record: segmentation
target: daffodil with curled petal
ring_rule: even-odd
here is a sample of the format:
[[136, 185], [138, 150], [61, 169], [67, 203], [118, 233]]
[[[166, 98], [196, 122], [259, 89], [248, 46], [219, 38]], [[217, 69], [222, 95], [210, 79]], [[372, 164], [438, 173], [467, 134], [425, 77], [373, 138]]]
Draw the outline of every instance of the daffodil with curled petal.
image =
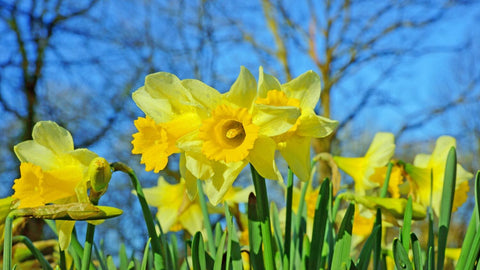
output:
[[[219, 203], [245, 165], [250, 162], [263, 177], [270, 179], [278, 179], [279, 175], [274, 159], [276, 144], [272, 137], [285, 133], [295, 125], [296, 120], [300, 115], [300, 109], [294, 106], [274, 106], [270, 105], [254, 106], [257, 95], [256, 80], [247, 69], [242, 68], [239, 76], [228, 92], [223, 94], [200, 81], [191, 79], [181, 80], [169, 73], [158, 73], [147, 76], [144, 86], [134, 93], [133, 97], [138, 106], [155, 121], [155, 133], [144, 131], [144, 135], [135, 137], [134, 143], [143, 141], [139, 147], [145, 149], [142, 159], [145, 164], [152, 163], [148, 168], [163, 168], [166, 163], [166, 157], [176, 152], [181, 152], [180, 169], [185, 180], [188, 193], [192, 199], [196, 194], [196, 179], [206, 180], [208, 198], [214, 204]], [[159, 147], [163, 144], [160, 151], [156, 151], [161, 157], [146, 154], [150, 147]], [[185, 119], [169, 127], [169, 123], [184, 115], [189, 115], [189, 119]], [[137, 137], [148, 138], [148, 143], [143, 139], [137, 141]], [[175, 126], [179, 132], [170, 132]], [[170, 141], [168, 133], [173, 134]]]
[[307, 181], [310, 176], [310, 151], [312, 138], [322, 138], [331, 134], [337, 126], [338, 122], [316, 115], [314, 109], [319, 101], [321, 90], [320, 78], [315, 72], [309, 71], [284, 84], [280, 84], [276, 78], [263, 72], [263, 68], [260, 68], [258, 87], [258, 97], [255, 101], [255, 108], [261, 110], [263, 106], [288, 107], [294, 107], [299, 109], [301, 114], [296, 120], [295, 124], [286, 132], [273, 137], [277, 145], [277, 148], [296, 176], [303, 181]]
[[367, 191], [379, 186], [378, 181], [372, 181], [371, 177], [375, 176], [375, 171], [380, 168], [384, 168], [393, 156], [395, 147], [393, 134], [380, 132], [376, 134], [371, 144], [364, 157], [343, 157], [335, 156], [334, 159], [340, 169], [352, 177], [355, 183], [355, 193], [358, 195], [365, 195]]
[[[89, 184], [88, 173], [88, 169], [91, 161], [98, 157], [95, 153], [87, 149], [74, 149], [74, 145], [72, 137], [68, 131], [52, 121], [41, 121], [34, 126], [32, 136], [33, 140], [24, 141], [16, 145], [14, 148], [15, 153], [21, 162], [20, 169], [20, 178], [15, 180], [13, 188], [15, 192], [12, 197], [19, 200], [19, 208], [25, 208], [42, 206], [48, 203], [89, 202], [87, 188]], [[61, 221], [57, 220], [56, 223], [59, 234], [60, 245], [62, 249], [66, 249], [70, 241], [71, 232], [74, 225], [74, 221]]]
[[[430, 206], [430, 198], [432, 198], [432, 207], [436, 215], [439, 216], [441, 203], [445, 168], [448, 153], [451, 147], [456, 147], [456, 142], [455, 138], [448, 136], [442, 136], [437, 139], [435, 147], [431, 155], [423, 154], [418, 154], [415, 158], [413, 164], [406, 164], [405, 169], [409, 176], [409, 180], [410, 190], [413, 194], [416, 201], [424, 206]], [[472, 178], [473, 174], [465, 170], [461, 165], [457, 163], [456, 187], [453, 205], [453, 212], [466, 201], [469, 189], [468, 180]]]

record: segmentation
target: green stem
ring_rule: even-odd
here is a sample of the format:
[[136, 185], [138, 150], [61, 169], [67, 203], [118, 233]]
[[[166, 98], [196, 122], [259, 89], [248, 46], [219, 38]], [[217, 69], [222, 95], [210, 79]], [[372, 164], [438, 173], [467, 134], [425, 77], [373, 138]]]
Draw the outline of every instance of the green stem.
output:
[[[290, 168], [288, 169], [287, 186], [286, 208], [287, 210], [286, 214], [285, 233], [285, 244], [284, 242], [285, 249], [284, 253], [287, 257], [287, 260], [289, 260], [290, 254], [291, 239], [292, 215], [293, 187], [293, 173]], [[287, 264], [289, 263], [288, 261]]]
[[268, 199], [266, 186], [265, 179], [261, 176], [258, 173], [252, 165], [250, 165], [257, 201], [257, 211], [261, 224], [262, 238], [264, 245], [264, 253], [265, 269], [269, 270], [271, 269], [275, 269], [273, 248], [272, 241], [272, 236], [268, 203]]
[[148, 233], [151, 240], [151, 244], [154, 255], [154, 263], [156, 269], [165, 269], [165, 266], [162, 254], [164, 254], [160, 240], [156, 232], [154, 221], [148, 205], [145, 198], [141, 185], [133, 170], [129, 167], [123, 163], [119, 162], [115, 162], [110, 165], [113, 169], [113, 171], [121, 171], [129, 175], [131, 179], [132, 184], [137, 194], [147, 228]]
[[46, 269], [47, 270], [52, 269], [52, 268], [41, 252], [37, 249], [28, 237], [21, 235], [17, 236], [15, 236], [11, 239], [16, 242], [21, 242], [27, 246], [27, 247], [34, 256], [40, 263], [42, 267], [42, 269]]
[[393, 163], [391, 162], [389, 162], [387, 169], [386, 176], [385, 180], [381, 190], [380, 195], [381, 198], [385, 198], [387, 195], [389, 183], [391, 172], [393, 167]]
[[12, 249], [12, 227], [13, 219], [15, 218], [15, 214], [12, 210], [7, 216], [5, 220], [4, 235], [4, 242], [3, 263], [3, 269], [11, 269]]
[[204, 222], [204, 226], [206, 230], [207, 235], [208, 247], [210, 252], [214, 257], [216, 253], [216, 251], [215, 244], [213, 236], [212, 228], [210, 222], [207, 206], [201, 180], [197, 180], [197, 185], [199, 200], [203, 216]]
[[91, 258], [91, 254], [95, 229], [95, 225], [88, 223], [87, 228], [86, 238], [83, 252], [82, 263], [82, 270], [86, 270], [89, 269]]

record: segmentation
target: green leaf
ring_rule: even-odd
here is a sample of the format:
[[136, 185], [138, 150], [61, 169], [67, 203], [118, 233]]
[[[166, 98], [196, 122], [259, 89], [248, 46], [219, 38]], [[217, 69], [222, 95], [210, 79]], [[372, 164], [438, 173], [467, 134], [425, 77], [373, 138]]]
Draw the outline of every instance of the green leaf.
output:
[[326, 225], [328, 220], [328, 213], [327, 209], [329, 208], [328, 201], [329, 203], [330, 182], [327, 177], [323, 182], [320, 189], [317, 199], [314, 218], [313, 228], [312, 235], [312, 239], [310, 247], [310, 258], [309, 265], [308, 269], [317, 269], [322, 266], [318, 264], [322, 256], [322, 250], [324, 242], [325, 236]]
[[227, 223], [228, 236], [227, 245], [227, 260], [226, 258], [227, 270], [228, 270], [231, 264], [232, 270], [240, 270], [243, 268], [242, 263], [241, 254], [238, 236], [235, 227], [233, 223], [233, 217], [232, 217], [227, 204], [225, 204], [225, 216]]
[[428, 241], [427, 248], [428, 252], [427, 263], [427, 269], [435, 269], [435, 245], [434, 240], [433, 217], [433, 212], [432, 208], [429, 208], [427, 214], [428, 212], [428, 222], [429, 222], [428, 226], [429, 230], [428, 235]]
[[124, 244], [122, 243], [121, 242], [119, 253], [120, 264], [119, 267], [120, 270], [127, 270], [128, 268], [128, 257], [126, 253], [126, 249]]
[[248, 230], [249, 234], [250, 254], [250, 263], [254, 269], [264, 269], [263, 256], [262, 246], [261, 227], [261, 223], [258, 216], [257, 211], [257, 203], [255, 195], [251, 192], [249, 196], [248, 207]]
[[215, 245], [217, 249], [220, 244], [222, 242], [220, 242], [223, 235], [222, 228], [221, 229], [221, 225], [218, 221], [218, 223], [216, 223], [214, 231], [215, 235]]
[[387, 195], [389, 183], [391, 172], [393, 167], [393, 163], [391, 162], [389, 162], [387, 169], [386, 176], [380, 192], [380, 197], [383, 198], [387, 197]]
[[206, 262], [204, 246], [203, 239], [201, 232], [196, 232], [193, 238], [192, 247], [191, 246], [192, 254], [192, 259], [193, 269], [195, 270], [199, 269], [201, 270], [205, 270], [207, 269]]
[[108, 255], [107, 258], [107, 269], [110, 270], [117, 270], [117, 269], [113, 260], [113, 257], [110, 255]]
[[149, 238], [145, 246], [143, 257], [142, 259], [141, 270], [146, 270], [147, 268], [149, 251], [149, 247], [151, 239], [152, 238]]
[[106, 260], [104, 253], [99, 249], [95, 243], [93, 245], [96, 256], [99, 261], [101, 269], [107, 269]]
[[[292, 170], [288, 168], [287, 186], [286, 203], [286, 213], [285, 224], [284, 251], [285, 256], [284, 257], [284, 266], [287, 267], [290, 263], [290, 254], [292, 234], [292, 216], [293, 208], [292, 210], [293, 192], [293, 174]], [[284, 269], [288, 270], [288, 268]]]
[[283, 244], [283, 236], [280, 224], [278, 213], [278, 209], [273, 201], [271, 204], [270, 211], [273, 229], [273, 233], [275, 237], [275, 241], [277, 249], [280, 253], [280, 254], [282, 258], [284, 253]]
[[454, 196], [456, 183], [456, 172], [457, 162], [455, 149], [453, 146], [449, 151], [446, 164], [444, 180], [440, 210], [439, 223], [438, 239], [437, 262], [437, 269], [443, 270], [444, 266], [445, 252], [452, 210]]
[[408, 258], [408, 255], [404, 248], [400, 242], [399, 239], [395, 238], [393, 244], [393, 255], [395, 263], [395, 266], [399, 269], [413, 270], [411, 263]]
[[203, 216], [203, 220], [205, 229], [207, 234], [207, 239], [208, 249], [211, 254], [215, 254], [216, 252], [215, 242], [214, 241], [212, 229], [208, 212], [207, 205], [204, 192], [203, 191], [202, 183], [201, 180], [197, 179], [197, 184], [199, 203], [200, 204]]
[[217, 247], [217, 252], [215, 257], [214, 268], [212, 269], [217, 270], [221, 270], [223, 265], [224, 247], [227, 234], [226, 230], [222, 235], [217, 242], [218, 242]]
[[414, 233], [411, 233], [410, 238], [411, 238], [413, 255], [413, 260], [415, 268], [417, 270], [423, 269], [422, 250], [418, 239]]
[[400, 239], [404, 248], [408, 255], [410, 240], [411, 225], [412, 215], [412, 199], [409, 195], [407, 204], [405, 208], [404, 219], [404, 220], [401, 232], [401, 237]]
[[336, 243], [334, 250], [332, 265], [332, 269], [343, 269], [344, 265], [349, 269], [351, 261], [350, 253], [352, 232], [353, 224], [353, 220], [355, 209], [354, 203], [350, 203], [348, 207], [339, 229], [337, 236]]
[[301, 264], [302, 269], [307, 269], [308, 265], [309, 267], [309, 262], [311, 258], [311, 247], [310, 242], [307, 235], [304, 235], [303, 240], [303, 249], [302, 247], [303, 252], [302, 261], [302, 266]]
[[376, 212], [376, 219], [374, 225], [374, 227], [378, 225], [379, 229], [374, 235], [373, 258], [373, 268], [375, 269], [379, 269], [381, 265], [382, 257], [381, 243], [382, 241], [382, 214], [380, 209], [378, 208]]
[[477, 257], [475, 254], [479, 254], [477, 248], [474, 243], [476, 242], [480, 235], [477, 229], [478, 227], [478, 218], [479, 216], [478, 207], [480, 200], [480, 191], [479, 193], [480, 185], [480, 171], [477, 171], [475, 179], [475, 198], [476, 204], [473, 211], [462, 245], [460, 256], [457, 262], [456, 269], [471, 269], [473, 266]]
[[357, 269], [365, 270], [368, 269], [372, 251], [375, 243], [375, 241], [377, 234], [381, 227], [381, 225], [375, 224], [374, 224], [372, 232], [365, 242], [360, 253], [358, 262], [356, 266]]

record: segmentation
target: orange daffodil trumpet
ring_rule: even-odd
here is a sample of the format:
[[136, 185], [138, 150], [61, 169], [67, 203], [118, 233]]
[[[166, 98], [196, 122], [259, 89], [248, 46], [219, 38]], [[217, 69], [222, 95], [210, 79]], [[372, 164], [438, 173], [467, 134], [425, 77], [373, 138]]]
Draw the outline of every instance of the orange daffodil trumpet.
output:
[[[43, 206], [48, 203], [53, 203], [90, 202], [87, 192], [90, 182], [88, 171], [91, 163], [99, 158], [95, 153], [87, 149], [74, 149], [73, 139], [69, 132], [52, 121], [41, 121], [34, 126], [32, 134], [33, 139], [19, 143], [14, 148], [14, 152], [21, 162], [20, 169], [20, 178], [15, 180], [13, 187], [14, 191], [13, 198], [19, 200], [19, 208], [27, 208]], [[72, 230], [74, 225], [74, 221], [67, 221], [57, 220], [56, 223], [59, 234], [60, 247], [64, 250], [68, 247]], [[103, 180], [108, 183], [109, 178]], [[112, 173], [107, 173], [108, 178]]]
[[238, 77], [228, 92], [222, 94], [200, 81], [191, 79], [181, 80], [171, 74], [162, 72], [148, 75], [144, 85], [133, 94], [134, 101], [147, 114], [146, 118], [139, 118], [135, 124], [139, 132], [134, 134], [133, 153], [142, 154], [142, 161], [148, 170], [159, 171], [165, 167], [171, 154], [180, 152], [180, 171], [185, 180], [188, 194], [193, 198], [196, 194], [196, 179], [205, 180], [207, 196], [214, 205], [222, 201], [223, 197], [246, 164], [250, 162], [263, 177], [274, 180], [282, 178], [275, 164], [275, 152], [278, 148], [296, 174], [303, 180], [308, 180], [310, 162], [309, 159], [310, 141], [312, 137], [321, 137], [329, 135], [336, 126], [337, 122], [314, 115], [313, 110], [320, 96], [320, 87], [319, 78], [314, 72], [308, 72], [286, 84], [282, 85], [273, 77], [264, 73], [260, 67], [258, 87], [254, 76], [246, 69], [242, 67]]
[[[409, 189], [413, 194], [415, 201], [424, 206], [430, 206], [430, 198], [435, 215], [439, 216], [441, 203], [445, 168], [448, 153], [451, 147], [456, 147], [456, 142], [455, 138], [448, 136], [442, 136], [437, 139], [435, 147], [431, 155], [423, 154], [416, 155], [413, 164], [406, 164], [405, 169], [409, 176], [408, 178]], [[461, 165], [457, 163], [456, 174], [456, 187], [453, 205], [453, 212], [466, 201], [469, 189], [468, 180], [472, 178], [473, 174], [465, 170]]]

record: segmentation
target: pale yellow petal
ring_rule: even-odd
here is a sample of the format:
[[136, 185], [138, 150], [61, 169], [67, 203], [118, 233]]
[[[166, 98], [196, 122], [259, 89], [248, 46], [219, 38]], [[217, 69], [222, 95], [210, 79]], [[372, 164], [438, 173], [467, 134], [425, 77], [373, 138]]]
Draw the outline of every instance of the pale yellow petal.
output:
[[198, 80], [192, 79], [186, 79], [181, 81], [182, 85], [187, 89], [195, 100], [200, 106], [200, 109], [209, 111], [213, 109], [220, 104], [221, 100], [221, 94], [215, 89]]
[[432, 153], [430, 163], [431, 161], [430, 166], [434, 166], [437, 164], [445, 164], [449, 151], [452, 147], [456, 147], [456, 139], [450, 136], [442, 136], [438, 138], [436, 142], [435, 147]]
[[282, 89], [280, 84], [278, 80], [274, 77], [268, 74], [264, 73], [263, 68], [264, 67], [260, 67], [259, 70], [258, 91], [258, 96], [262, 98], [264, 98], [267, 96], [267, 92], [271, 90], [278, 90], [280, 91]]
[[173, 229], [172, 230], [173, 225], [178, 221], [178, 210], [173, 208], [160, 208], [162, 209], [158, 209], [156, 216], [159, 221], [161, 227], [163, 231], [163, 232], [174, 231], [178, 231]]
[[297, 177], [302, 181], [308, 181], [310, 177], [311, 169], [310, 158], [311, 138], [305, 137], [300, 137], [294, 135], [287, 139], [284, 146], [280, 150], [280, 152], [284, 158], [290, 168]]
[[203, 215], [199, 204], [197, 203], [193, 203], [179, 216], [179, 221], [183, 227], [184, 228], [192, 235], [193, 235], [198, 231], [202, 231], [203, 229]]
[[185, 182], [186, 192], [190, 200], [194, 200], [198, 192], [197, 187], [197, 178], [193, 176], [193, 175], [186, 167], [186, 161], [185, 152], [184, 152], [180, 154], [179, 166], [179, 170], [181, 175], [185, 180]]
[[369, 167], [379, 167], [387, 165], [394, 153], [395, 148], [394, 139], [394, 135], [391, 133], [380, 132], [375, 135], [373, 140], [365, 156], [369, 161]]
[[61, 127], [56, 123], [52, 121], [41, 121], [36, 123], [34, 127], [32, 132], [32, 136], [33, 140], [42, 145], [46, 147], [58, 155], [66, 152], [73, 151], [74, 148], [73, 139], [69, 131]]
[[314, 108], [318, 102], [320, 98], [321, 88], [320, 78], [315, 72], [311, 71], [307, 71], [296, 78], [282, 85], [282, 90], [285, 91], [288, 97], [293, 98], [300, 100], [300, 108]]
[[153, 98], [145, 89], [145, 87], [141, 87], [136, 91], [132, 95], [132, 97], [137, 106], [147, 115], [151, 117], [158, 123], [166, 122], [174, 118], [175, 114], [172, 110], [172, 107], [170, 103], [167, 99]]
[[186, 167], [187, 169], [195, 178], [204, 180], [208, 179], [212, 177], [214, 173], [212, 166], [212, 161], [211, 161], [205, 157], [202, 153], [191, 152], [187, 152], [186, 154], [185, 152], [186, 163]]
[[372, 184], [376, 187], [378, 184], [371, 182], [367, 179], [365, 177], [367, 173], [368, 167], [367, 159], [363, 157], [349, 158], [351, 157], [343, 157], [335, 156], [334, 159], [335, 162], [339, 168], [352, 177], [355, 183], [355, 192], [359, 195], [364, 195], [366, 190], [371, 188]]
[[276, 144], [274, 140], [265, 136], [261, 136], [256, 139], [253, 149], [250, 152], [248, 158], [249, 162], [252, 164], [259, 174], [265, 178], [273, 180], [277, 180], [281, 179], [281, 175], [276, 165], [275, 160], [275, 156]]
[[255, 192], [254, 187], [255, 186], [251, 185], [247, 187], [233, 187], [228, 190], [224, 197], [224, 201], [228, 203], [230, 205], [242, 203], [246, 203], [248, 202], [249, 194]]
[[56, 225], [56, 229], [57, 229], [60, 248], [62, 250], [67, 250], [71, 241], [71, 236], [75, 223], [75, 221], [55, 220]]
[[228, 92], [224, 94], [226, 99], [230, 102], [239, 106], [239, 107], [250, 108], [251, 105], [257, 93], [257, 86], [255, 78], [250, 72], [249, 70], [242, 66], [238, 77]]
[[214, 206], [223, 201], [223, 198], [225, 194], [232, 185], [235, 180], [247, 163], [246, 161], [240, 161], [236, 162], [231, 162], [227, 164], [223, 162], [213, 162], [213, 168], [215, 172], [214, 176], [212, 178], [205, 181], [205, 194], [208, 196], [209, 200]]
[[83, 172], [81, 167], [77, 166], [66, 166], [61, 168], [44, 172], [44, 179], [41, 186], [42, 194], [47, 202], [53, 202], [57, 200], [69, 197], [76, 196], [76, 187], [83, 179]]
[[431, 157], [431, 155], [423, 154], [417, 154], [414, 159], [413, 164], [413, 165], [417, 167], [424, 168], [428, 167]]
[[336, 121], [320, 116], [316, 115], [313, 109], [306, 109], [302, 110], [302, 114], [299, 120], [299, 124], [296, 131], [297, 135], [301, 136], [317, 138], [322, 138], [327, 136], [331, 134], [335, 129], [338, 125], [338, 121]]
[[286, 132], [295, 125], [296, 122], [301, 113], [299, 108], [294, 107], [290, 106], [273, 106], [261, 104], [255, 104], [252, 122], [256, 125], [260, 127], [259, 133], [270, 137], [275, 136], [282, 134]]
[[81, 149], [76, 149], [68, 154], [70, 155], [80, 162], [83, 166], [88, 167], [91, 161], [97, 157], [98, 157], [98, 155], [92, 151], [89, 150], [85, 148], [79, 148]]
[[48, 170], [54, 166], [55, 166], [56, 154], [48, 148], [44, 146], [39, 144], [32, 140], [28, 140], [20, 143], [14, 146], [14, 151], [16, 155], [21, 162], [28, 162], [40, 166], [44, 170]]

